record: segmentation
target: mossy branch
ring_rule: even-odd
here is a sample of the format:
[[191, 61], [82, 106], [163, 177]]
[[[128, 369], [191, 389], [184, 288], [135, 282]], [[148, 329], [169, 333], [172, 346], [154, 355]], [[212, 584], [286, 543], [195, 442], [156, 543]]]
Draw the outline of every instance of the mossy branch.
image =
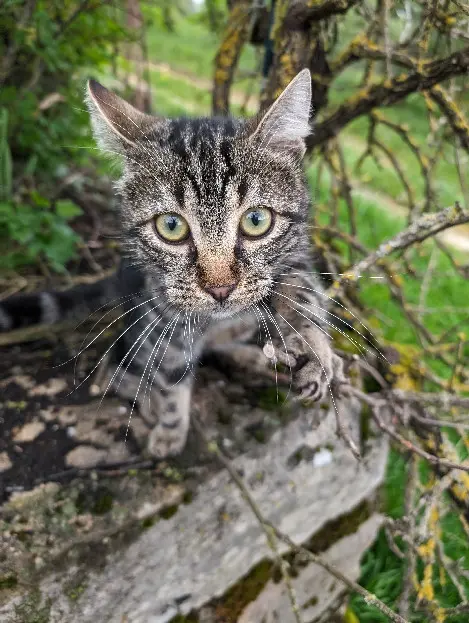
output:
[[286, 17], [285, 26], [289, 29], [296, 29], [300, 30], [312, 22], [327, 19], [340, 14], [345, 14], [355, 5], [360, 1], [358, 0], [308, 0], [305, 2], [296, 2], [292, 3], [291, 7]]
[[442, 59], [427, 63], [407, 74], [400, 75], [391, 80], [387, 79], [380, 83], [372, 85], [362, 90], [339, 106], [336, 111], [315, 126], [315, 131], [308, 140], [308, 148], [311, 149], [321, 145], [335, 136], [346, 126], [358, 117], [369, 114], [375, 107], [390, 106], [404, 99], [412, 93], [422, 90], [429, 90], [438, 84], [452, 77], [465, 75], [469, 68], [469, 46]]
[[446, 229], [469, 222], [469, 212], [456, 203], [455, 205], [444, 209], [436, 213], [426, 214], [414, 221], [411, 225], [389, 240], [383, 243], [379, 247], [337, 279], [328, 292], [328, 296], [337, 296], [346, 283], [355, 283], [362, 274], [378, 263], [384, 258], [399, 250], [404, 250], [411, 246], [437, 234]]

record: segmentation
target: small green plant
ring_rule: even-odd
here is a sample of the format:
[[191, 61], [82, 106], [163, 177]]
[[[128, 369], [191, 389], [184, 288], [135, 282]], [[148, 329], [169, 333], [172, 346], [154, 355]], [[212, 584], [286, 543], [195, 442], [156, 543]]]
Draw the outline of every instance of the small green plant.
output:
[[5, 200], [11, 197], [12, 191], [12, 161], [11, 154], [8, 142], [8, 112], [6, 108], [1, 108], [0, 111], [0, 200]]
[[125, 25], [125, 16], [105, 2], [84, 3], [79, 0], [41, 0], [25, 3], [18, 0], [0, 3], [0, 118], [0, 244], [2, 248], [2, 268], [10, 269], [41, 262], [50, 270], [63, 271], [67, 262], [75, 255], [80, 236], [70, 227], [70, 221], [81, 212], [71, 201], [56, 201], [57, 187], [69, 172], [78, 169], [89, 170], [91, 157], [98, 163], [96, 152], [83, 148], [92, 147], [88, 116], [83, 101], [86, 78], [111, 65], [119, 43], [131, 40]]
[[65, 264], [76, 255], [77, 245], [79, 241], [79, 237], [69, 225], [70, 220], [81, 214], [81, 209], [72, 202], [67, 200], [61, 200], [52, 205], [49, 200], [35, 192], [30, 194], [28, 202], [17, 203], [13, 200], [0, 202], [0, 242], [6, 251], [3, 255], [3, 267], [7, 269], [15, 269], [21, 266], [44, 260], [54, 271], [63, 272]]

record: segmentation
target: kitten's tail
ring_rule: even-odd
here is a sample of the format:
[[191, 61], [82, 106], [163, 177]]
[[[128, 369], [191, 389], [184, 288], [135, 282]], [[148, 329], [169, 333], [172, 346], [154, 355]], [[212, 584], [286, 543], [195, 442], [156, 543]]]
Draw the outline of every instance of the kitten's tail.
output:
[[37, 324], [44, 324], [51, 325], [66, 320], [80, 320], [101, 307], [111, 305], [112, 301], [119, 295], [117, 275], [112, 275], [94, 283], [79, 285], [63, 291], [45, 291], [37, 293], [31, 293], [14, 295], [0, 302], [0, 333]]

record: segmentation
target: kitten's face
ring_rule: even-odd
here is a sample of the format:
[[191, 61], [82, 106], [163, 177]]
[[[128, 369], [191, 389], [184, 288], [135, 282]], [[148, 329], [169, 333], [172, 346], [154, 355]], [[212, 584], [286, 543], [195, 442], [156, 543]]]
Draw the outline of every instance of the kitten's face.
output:
[[123, 215], [129, 230], [129, 250], [148, 275], [163, 282], [169, 302], [177, 309], [218, 316], [233, 314], [255, 305], [268, 296], [274, 281], [286, 268], [290, 258], [305, 239], [308, 199], [298, 158], [255, 147], [243, 134], [243, 127], [229, 120], [172, 121], [156, 141], [139, 145], [129, 155], [127, 171], [122, 183]]
[[[115, 95], [103, 90], [91, 91], [91, 97], [99, 103], [99, 119], [94, 118], [95, 129], [105, 146], [109, 147], [109, 136], [103, 140], [103, 115], [107, 124], [115, 126], [125, 159], [125, 173], [120, 183], [123, 217], [128, 253], [147, 275], [150, 286], [161, 284], [169, 303], [179, 311], [221, 317], [234, 314], [253, 307], [269, 296], [275, 281], [280, 280], [293, 256], [306, 248], [308, 200], [301, 163], [304, 147], [303, 138], [308, 132], [310, 78], [303, 71], [257, 125], [225, 119], [160, 120], [138, 113], [117, 97], [121, 115], [117, 121], [108, 117], [117, 113], [114, 98], [103, 114], [106, 97]], [[129, 118], [134, 115], [129, 130], [124, 125]], [[116, 137], [113, 133], [111, 147], [116, 148]]]

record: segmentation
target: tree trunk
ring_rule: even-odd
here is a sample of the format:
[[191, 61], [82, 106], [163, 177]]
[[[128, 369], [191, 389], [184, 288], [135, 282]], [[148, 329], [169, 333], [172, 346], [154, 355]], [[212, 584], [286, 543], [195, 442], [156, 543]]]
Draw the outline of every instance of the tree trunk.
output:
[[145, 45], [144, 40], [145, 36], [144, 25], [144, 20], [140, 5], [139, 0], [126, 0], [126, 24], [127, 28], [135, 33], [135, 41], [125, 46], [125, 54], [128, 60], [132, 62], [133, 70], [136, 75], [137, 79], [134, 93], [131, 99], [134, 106], [140, 110], [146, 112], [150, 112], [151, 106], [151, 96], [148, 81], [147, 71], [145, 69], [146, 62]]
[[228, 19], [215, 60], [214, 83], [212, 109], [215, 116], [229, 113], [229, 96], [234, 74], [242, 48], [249, 36], [252, 17], [252, 4], [251, 0], [238, 0], [233, 1]]
[[265, 6], [255, 10], [249, 0], [233, 0], [230, 4], [230, 16], [215, 61], [215, 73], [213, 95], [213, 114], [226, 114], [229, 110], [229, 96], [235, 72], [243, 45], [248, 42], [265, 46], [264, 81], [261, 97], [261, 109], [269, 106], [301, 69], [307, 67], [311, 70], [313, 85], [313, 109], [316, 114], [327, 102], [327, 95], [330, 73], [322, 39], [320, 23], [313, 20], [322, 19], [323, 14], [307, 10], [307, 2], [297, 2], [293, 3], [289, 0], [273, 0], [270, 11]]
[[312, 78], [313, 109], [316, 114], [327, 102], [327, 95], [330, 72], [322, 40], [320, 23], [314, 22], [308, 22], [304, 14], [298, 11], [298, 2], [293, 4], [288, 0], [278, 0], [274, 4], [275, 13], [270, 37], [273, 50], [273, 58], [261, 96], [261, 107], [268, 107], [280, 94], [299, 71], [306, 67], [310, 69]]

